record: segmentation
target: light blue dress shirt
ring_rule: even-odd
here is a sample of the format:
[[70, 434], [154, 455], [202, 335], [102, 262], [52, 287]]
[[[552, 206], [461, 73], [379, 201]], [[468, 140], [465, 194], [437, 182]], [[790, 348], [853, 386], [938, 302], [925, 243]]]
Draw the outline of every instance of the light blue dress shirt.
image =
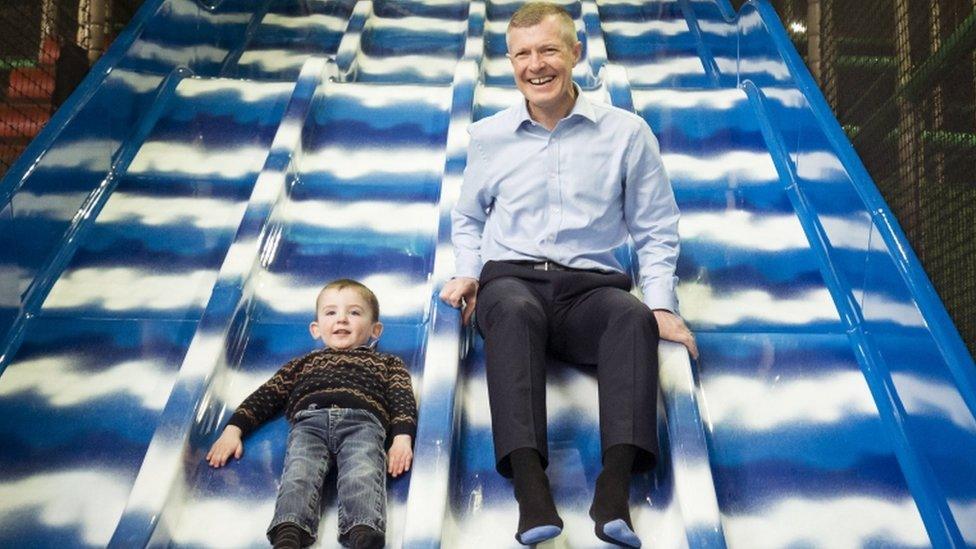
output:
[[456, 263], [456, 276], [478, 278], [483, 264], [490, 260], [549, 260], [572, 268], [624, 271], [613, 251], [632, 237], [638, 257], [640, 285], [647, 306], [677, 312], [675, 267], [679, 251], [678, 212], [670, 182], [661, 161], [658, 143], [644, 119], [621, 109], [587, 100], [577, 89], [577, 100], [571, 113], [550, 132], [530, 118], [524, 101], [469, 126], [471, 136], [461, 194], [452, 213], [452, 234]]

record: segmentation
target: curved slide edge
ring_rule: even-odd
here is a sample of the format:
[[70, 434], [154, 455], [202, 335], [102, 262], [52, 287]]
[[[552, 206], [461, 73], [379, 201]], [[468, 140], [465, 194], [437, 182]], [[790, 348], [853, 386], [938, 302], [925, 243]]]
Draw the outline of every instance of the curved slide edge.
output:
[[703, 410], [704, 406], [687, 350], [682, 344], [662, 340], [659, 345], [659, 375], [661, 392], [665, 409], [676, 495], [684, 523], [689, 547], [708, 549], [724, 549], [726, 546], [714, 481], [712, 476]]
[[886, 246], [897, 253], [892, 253], [892, 259], [914, 298], [971, 412], [976, 416], [976, 366], [955, 326], [894, 215], [883, 198], [833, 113], [816, 82], [796, 50], [778, 16], [768, 0], [750, 0], [740, 11], [737, 17], [742, 41], [742, 18], [753, 12], [758, 15], [767, 34], [789, 71], [794, 83], [804, 96], [821, 130], [845, 168]]
[[454, 270], [453, 248], [451, 242], [451, 211], [460, 193], [468, 141], [467, 126], [471, 122], [475, 87], [478, 77], [478, 62], [472, 58], [461, 61], [455, 71], [450, 125], [448, 129], [445, 169], [438, 207], [439, 222], [434, 271], [432, 277], [434, 293], [431, 298], [431, 321], [428, 328], [423, 380], [419, 399], [417, 439], [402, 543], [403, 548], [439, 548], [450, 499], [450, 476], [453, 451], [457, 445], [459, 409], [458, 386], [460, 379], [459, 370], [462, 357], [466, 351], [461, 341], [461, 312], [440, 301], [439, 292]]
[[177, 379], [160, 418], [122, 516], [108, 547], [137, 547], [167, 544], [175, 522], [179, 517], [186, 488], [185, 469], [197, 457], [189, 448], [190, 437], [199, 426], [212, 430], [218, 428], [220, 402], [211, 402], [215, 379], [225, 372], [230, 360], [229, 345], [237, 335], [253, 297], [253, 275], [260, 271], [266, 253], [273, 253], [277, 240], [273, 213], [285, 195], [288, 172], [294, 169], [295, 156], [300, 150], [303, 127], [319, 85], [334, 71], [334, 65], [323, 58], [312, 57], [305, 62], [252, 193], [233, 243], [224, 259], [213, 291], [182, 362]]
[[745, 81], [742, 86], [754, 108], [763, 134], [778, 172], [787, 183], [787, 193], [796, 211], [799, 220], [821, 265], [821, 271], [832, 296], [878, 408], [882, 423], [885, 427], [928, 532], [936, 546], [955, 547], [966, 546], [962, 535], [930, 463], [917, 450], [925, 446], [923, 442], [915, 440], [907, 426], [909, 415], [892, 377], [890, 368], [867, 332], [859, 304], [850, 290], [850, 284], [834, 266], [831, 256], [832, 247], [822, 223], [797, 183], [797, 178], [781, 136], [771, 120], [765, 96], [753, 82]]

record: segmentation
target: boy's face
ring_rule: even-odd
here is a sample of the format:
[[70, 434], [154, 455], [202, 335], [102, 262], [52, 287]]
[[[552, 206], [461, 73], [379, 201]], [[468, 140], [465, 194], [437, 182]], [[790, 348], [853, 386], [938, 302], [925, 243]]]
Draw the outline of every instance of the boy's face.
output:
[[328, 347], [337, 350], [350, 350], [364, 345], [372, 338], [378, 338], [382, 331], [382, 324], [373, 319], [373, 312], [364, 298], [354, 288], [335, 289], [331, 288], [322, 292], [317, 301], [316, 321], [310, 323], [310, 332], [313, 337], [320, 340]]

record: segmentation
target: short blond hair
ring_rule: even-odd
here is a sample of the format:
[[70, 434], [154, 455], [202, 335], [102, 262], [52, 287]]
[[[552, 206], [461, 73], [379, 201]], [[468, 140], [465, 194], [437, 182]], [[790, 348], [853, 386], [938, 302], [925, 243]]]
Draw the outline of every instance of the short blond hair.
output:
[[316, 298], [316, 314], [318, 314], [319, 304], [321, 298], [324, 293], [329, 290], [333, 290], [340, 291], [344, 289], [351, 289], [359, 294], [366, 302], [370, 309], [370, 313], [374, 322], [379, 320], [380, 311], [377, 297], [372, 290], [360, 282], [352, 279], [343, 278], [334, 280], [328, 283], [321, 289]]
[[547, 18], [553, 16], [557, 18], [563, 38], [567, 45], [573, 47], [578, 41], [575, 24], [572, 17], [563, 6], [549, 2], [532, 1], [526, 3], [516, 10], [509, 22], [506, 32], [506, 40], [512, 28], [528, 28], [539, 24]]

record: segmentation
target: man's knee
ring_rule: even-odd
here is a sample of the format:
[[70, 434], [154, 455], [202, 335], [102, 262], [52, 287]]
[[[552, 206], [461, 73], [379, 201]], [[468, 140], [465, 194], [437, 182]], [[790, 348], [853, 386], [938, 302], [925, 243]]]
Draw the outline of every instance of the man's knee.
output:
[[658, 327], [652, 311], [644, 304], [632, 296], [628, 294], [628, 299], [620, 299], [611, 316], [610, 329], [618, 329], [634, 328], [638, 333], [658, 335]]
[[545, 314], [541, 306], [535, 301], [524, 296], [510, 296], [499, 300], [487, 313], [487, 320], [490, 325], [499, 322], [503, 322], [532, 327], [545, 327]]
[[479, 312], [482, 323], [486, 326], [492, 326], [499, 322], [532, 327], [544, 327], [546, 322], [545, 312], [542, 306], [532, 293], [519, 281], [515, 279], [497, 279], [490, 284], [479, 298]]

